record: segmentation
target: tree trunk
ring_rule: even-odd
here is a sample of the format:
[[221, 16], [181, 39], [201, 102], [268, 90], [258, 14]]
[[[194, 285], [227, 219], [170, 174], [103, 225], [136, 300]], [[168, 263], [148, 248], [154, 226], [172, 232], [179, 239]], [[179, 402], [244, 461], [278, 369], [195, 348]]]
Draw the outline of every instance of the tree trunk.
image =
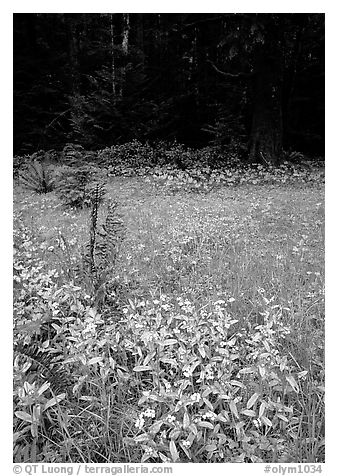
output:
[[136, 44], [138, 51], [138, 58], [143, 67], [144, 65], [145, 60], [144, 41], [144, 26], [143, 15], [144, 14], [140, 13], [134, 15], [135, 21], [136, 27], [135, 25], [136, 33]]
[[123, 24], [122, 43], [122, 50], [125, 56], [126, 54], [127, 56], [129, 49], [129, 36], [130, 28], [129, 13], [125, 13], [127, 14], [123, 14]]
[[110, 14], [110, 31], [111, 51], [111, 72], [112, 88], [112, 92], [114, 97], [113, 101], [115, 104], [116, 94], [116, 76], [115, 57], [115, 53], [114, 32], [114, 14]]
[[81, 122], [80, 91], [79, 57], [79, 50], [77, 26], [77, 20], [74, 15], [70, 14], [67, 17], [68, 36], [69, 46], [70, 79], [70, 96], [69, 96], [71, 120], [73, 131], [76, 134], [80, 127]]
[[129, 13], [125, 13], [127, 14], [123, 14], [122, 21], [122, 38], [121, 47], [123, 55], [122, 59], [121, 74], [121, 78], [119, 94], [120, 98], [122, 98], [124, 94], [124, 88], [126, 80], [126, 74], [127, 58], [129, 50], [129, 40], [130, 24]]
[[282, 117], [281, 84], [281, 79], [278, 66], [275, 59], [267, 57], [262, 50], [256, 58], [253, 92], [253, 112], [251, 133], [250, 137], [249, 158], [250, 162], [257, 162], [276, 165], [280, 162], [282, 151], [283, 124]]
[[279, 18], [272, 16], [263, 14], [256, 16], [264, 36], [259, 37], [253, 51], [253, 108], [252, 125], [250, 139], [249, 160], [253, 162], [259, 162], [268, 164], [277, 165], [281, 159], [282, 153], [283, 129], [282, 102], [283, 51], [283, 21]]

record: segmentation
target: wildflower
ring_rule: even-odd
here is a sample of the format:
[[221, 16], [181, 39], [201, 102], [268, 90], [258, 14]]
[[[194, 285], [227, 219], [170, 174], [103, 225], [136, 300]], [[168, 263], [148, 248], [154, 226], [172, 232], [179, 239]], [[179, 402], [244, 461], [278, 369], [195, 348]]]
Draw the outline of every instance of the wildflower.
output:
[[154, 418], [155, 416], [155, 410], [153, 409], [148, 408], [147, 410], [143, 412], [143, 415], [150, 418]]
[[147, 446], [145, 447], [144, 448], [145, 454], [149, 455], [150, 456], [154, 455], [155, 456], [157, 454], [155, 450], [152, 448], [148, 446]]
[[184, 441], [181, 441], [182, 446], [187, 447], [185, 448], [189, 448], [191, 446], [191, 442], [187, 440], [182, 440]]
[[235, 301], [235, 298], [231, 297], [227, 300], [230, 304], [231, 303]]
[[210, 411], [207, 412], [203, 415], [202, 416], [203, 419], [208, 419], [212, 421], [214, 421], [216, 417], [215, 413]]
[[191, 377], [193, 373], [190, 368], [187, 368], [187, 369], [183, 371], [184, 376], [189, 377]]
[[199, 400], [200, 402], [201, 396], [199, 393], [195, 393], [190, 396], [192, 397], [190, 397], [193, 402], [197, 402], [198, 404]]
[[167, 418], [166, 417], [168, 423], [174, 423], [176, 421], [176, 417], [172, 415], [168, 415]]
[[138, 418], [135, 423], [135, 427], [139, 429], [143, 429], [142, 428], [144, 425], [145, 421], [142, 414], [141, 414]]

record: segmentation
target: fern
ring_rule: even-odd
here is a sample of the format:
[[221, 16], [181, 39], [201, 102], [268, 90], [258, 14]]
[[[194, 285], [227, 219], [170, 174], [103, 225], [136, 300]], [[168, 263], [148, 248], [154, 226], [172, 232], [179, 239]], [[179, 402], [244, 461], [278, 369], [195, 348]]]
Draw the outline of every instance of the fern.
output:
[[98, 224], [98, 211], [104, 197], [105, 191], [103, 185], [97, 184], [94, 190], [92, 198], [92, 204], [89, 242], [83, 254], [83, 266], [87, 278], [90, 282], [95, 295], [94, 302], [101, 303], [105, 300], [106, 286], [112, 278], [112, 272], [115, 267], [119, 249], [119, 245], [123, 238], [124, 232], [124, 223], [119, 213], [117, 212], [118, 206], [117, 202], [113, 202], [109, 203], [106, 217], [104, 222], [100, 228]]
[[37, 161], [35, 161], [28, 165], [27, 169], [20, 174], [20, 181], [23, 186], [28, 189], [35, 191], [36, 193], [43, 194], [50, 192], [54, 189], [54, 179], [50, 171], [46, 167], [45, 165]]
[[78, 167], [74, 167], [64, 166], [58, 170], [58, 175], [57, 179], [56, 192], [57, 195], [64, 205], [76, 208], [82, 208], [91, 206], [93, 195], [97, 182], [103, 182], [103, 172], [92, 165], [83, 165]]
[[52, 354], [42, 350], [35, 344], [27, 346], [17, 342], [15, 346], [14, 351], [19, 354], [28, 358], [34, 364], [36, 369], [40, 374], [42, 376], [48, 380], [51, 385], [52, 390], [56, 393], [67, 392], [72, 382], [71, 376], [67, 373], [60, 362], [56, 360], [58, 356], [57, 354]]
[[119, 248], [119, 245], [123, 238], [125, 227], [120, 215], [117, 210], [118, 206], [118, 202], [111, 202], [108, 207], [108, 210], [105, 222], [102, 227], [102, 231], [98, 231], [98, 238], [96, 247], [96, 251], [99, 263], [101, 269], [108, 269], [115, 267], [117, 257]]

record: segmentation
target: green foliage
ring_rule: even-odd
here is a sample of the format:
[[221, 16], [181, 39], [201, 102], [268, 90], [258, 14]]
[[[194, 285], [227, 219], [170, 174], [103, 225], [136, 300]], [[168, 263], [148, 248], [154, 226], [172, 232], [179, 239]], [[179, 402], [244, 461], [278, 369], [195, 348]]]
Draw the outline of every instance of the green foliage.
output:
[[44, 164], [34, 160], [33, 162], [28, 164], [25, 170], [20, 173], [19, 178], [21, 184], [26, 188], [35, 192], [39, 194], [43, 194], [51, 192], [54, 189], [55, 179], [51, 170]]
[[62, 150], [60, 158], [63, 164], [71, 167], [75, 167], [85, 165], [92, 165], [94, 166], [97, 159], [97, 155], [95, 151], [91, 151], [85, 150], [82, 146], [78, 144], [68, 143]]
[[[206, 164], [217, 156], [214, 148], [206, 149], [200, 169], [192, 163], [199, 153], [172, 145], [166, 152], [164, 144], [157, 155], [172, 165], [142, 169], [142, 160], [136, 173], [147, 177], [113, 178], [105, 189], [101, 182], [92, 182], [91, 209], [78, 212], [63, 209], [54, 193], [43, 196], [20, 195], [15, 204], [14, 239], [14, 458], [16, 462], [120, 461], [125, 462], [320, 462], [324, 460], [324, 369], [322, 243], [323, 234], [322, 169], [289, 163], [275, 169], [261, 166], [215, 168]], [[110, 189], [116, 197], [123, 196], [123, 221], [116, 200], [109, 201]], [[182, 152], [188, 164], [184, 171], [174, 164]], [[199, 184], [205, 185], [205, 195], [197, 195]], [[136, 157], [140, 146], [136, 145], [132, 157]], [[76, 174], [76, 166], [65, 169]], [[238, 188], [231, 188], [232, 177]]]
[[[50, 384], [50, 386], [54, 393], [67, 392], [72, 381], [71, 377], [62, 366], [62, 354], [51, 353], [45, 348], [41, 349], [37, 344], [24, 345], [17, 341], [14, 350], [15, 355], [23, 356], [28, 358], [27, 360], [34, 365], [35, 378], [46, 378]], [[20, 326], [20, 332], [25, 332], [25, 326]], [[28, 368], [33, 368], [31, 364], [26, 370], [26, 375], [27, 375]]]
[[[139, 410], [135, 423], [138, 433], [133, 439], [126, 437], [126, 443], [139, 446], [143, 449], [142, 461], [202, 462], [261, 462], [280, 458], [283, 453], [293, 453], [286, 439], [280, 438], [276, 446], [268, 435], [291, 429], [295, 422], [292, 402], [296, 401], [305, 372], [298, 368], [285, 352], [285, 345], [290, 329], [283, 324], [284, 309], [267, 301], [264, 322], [253, 329], [237, 327], [238, 322], [227, 310], [227, 302], [220, 300], [211, 304], [209, 308], [198, 311], [190, 301], [180, 296], [176, 302], [163, 294], [158, 300], [131, 302], [126, 308], [119, 346], [125, 349], [116, 359], [124, 370], [124, 378], [136, 382], [142, 395], [138, 402]], [[124, 353], [124, 361], [118, 361]]]
[[87, 164], [89, 165], [81, 165], [77, 167], [66, 165], [57, 170], [56, 190], [56, 194], [65, 206], [77, 208], [89, 207], [91, 204], [91, 198], [95, 189], [96, 181], [102, 182], [105, 174], [95, 166]]

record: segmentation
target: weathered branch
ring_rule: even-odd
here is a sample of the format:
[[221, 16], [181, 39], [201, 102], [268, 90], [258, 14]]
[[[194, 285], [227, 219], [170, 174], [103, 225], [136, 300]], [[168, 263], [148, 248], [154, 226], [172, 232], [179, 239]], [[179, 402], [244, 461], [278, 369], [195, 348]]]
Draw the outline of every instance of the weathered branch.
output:
[[223, 76], [231, 78], [239, 78], [243, 77], [248, 78], [253, 76], [253, 73], [247, 73], [243, 72], [235, 73], [237, 74], [225, 72], [219, 69], [211, 60], [207, 60], [207, 62], [211, 64], [211, 65], [215, 71]]

